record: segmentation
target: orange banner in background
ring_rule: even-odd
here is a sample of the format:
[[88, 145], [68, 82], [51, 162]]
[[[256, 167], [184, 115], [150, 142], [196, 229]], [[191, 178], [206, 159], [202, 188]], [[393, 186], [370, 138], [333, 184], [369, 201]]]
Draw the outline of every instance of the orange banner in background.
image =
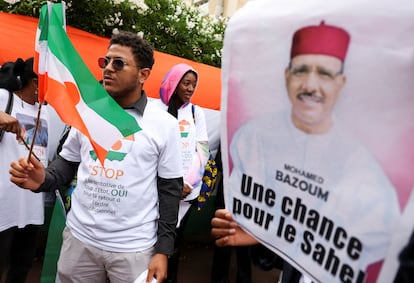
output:
[[[221, 76], [221, 69], [164, 53], [156, 51], [154, 52], [155, 62], [150, 77], [143, 87], [149, 97], [159, 98], [158, 90], [165, 73], [174, 65], [178, 63], [187, 63], [197, 70], [199, 77], [199, 83], [195, 94], [192, 100], [193, 103], [209, 109], [220, 110]], [[17, 15], [0, 12], [0, 65], [7, 61], [14, 61], [19, 57], [24, 59], [34, 56], [35, 35], [37, 26], [38, 19], [36, 18]], [[67, 32], [73, 44], [78, 52], [97, 80], [101, 79], [101, 70], [97, 64], [97, 58], [103, 56], [106, 52], [109, 40], [75, 28], [67, 26]]]

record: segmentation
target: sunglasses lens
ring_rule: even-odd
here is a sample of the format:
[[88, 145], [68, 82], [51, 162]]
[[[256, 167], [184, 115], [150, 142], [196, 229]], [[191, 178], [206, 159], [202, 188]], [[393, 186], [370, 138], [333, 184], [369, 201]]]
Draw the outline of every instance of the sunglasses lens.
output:
[[101, 57], [102, 58], [98, 58], [98, 66], [103, 69], [104, 68], [108, 65], [109, 61], [107, 58]]
[[117, 71], [118, 71], [122, 70], [124, 66], [124, 62], [122, 60], [118, 59], [113, 59], [112, 64], [113, 68]]
[[[112, 62], [112, 67], [115, 69], [113, 70], [119, 71], [123, 69], [125, 64], [121, 59], [113, 59]], [[98, 63], [99, 67], [103, 69], [107, 67], [110, 62], [110, 59], [105, 57], [102, 57], [98, 59]]]

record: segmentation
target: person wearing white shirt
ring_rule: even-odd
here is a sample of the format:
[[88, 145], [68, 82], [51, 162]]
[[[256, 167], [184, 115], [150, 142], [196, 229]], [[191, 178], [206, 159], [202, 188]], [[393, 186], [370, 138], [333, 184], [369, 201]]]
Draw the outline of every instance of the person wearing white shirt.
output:
[[169, 113], [178, 120], [180, 126], [181, 148], [177, 155], [181, 157], [184, 171], [184, 183], [181, 202], [180, 203], [177, 227], [177, 236], [175, 244], [175, 252], [173, 256], [169, 258], [169, 265], [167, 283], [173, 283], [177, 282], [177, 277], [179, 254], [179, 247], [184, 229], [189, 215], [191, 203], [197, 200], [202, 184], [202, 180], [209, 154], [208, 138], [205, 117], [203, 110], [199, 106], [192, 104], [191, 99], [195, 92], [198, 82], [198, 73], [188, 64], [181, 63], [175, 65], [168, 71], [164, 77], [160, 87], [160, 100], [153, 100], [153, 104]]

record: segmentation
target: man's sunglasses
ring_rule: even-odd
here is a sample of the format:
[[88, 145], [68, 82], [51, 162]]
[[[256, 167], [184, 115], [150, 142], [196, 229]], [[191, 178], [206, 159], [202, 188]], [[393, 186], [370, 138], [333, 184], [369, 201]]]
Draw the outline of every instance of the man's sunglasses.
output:
[[[115, 71], [121, 71], [124, 67], [125, 65], [129, 65], [121, 59], [117, 58], [113, 58], [112, 61], [112, 67], [113, 67]], [[99, 58], [98, 59], [98, 64], [101, 69], [103, 69], [107, 67], [111, 61], [111, 59], [106, 57], [101, 57]]]

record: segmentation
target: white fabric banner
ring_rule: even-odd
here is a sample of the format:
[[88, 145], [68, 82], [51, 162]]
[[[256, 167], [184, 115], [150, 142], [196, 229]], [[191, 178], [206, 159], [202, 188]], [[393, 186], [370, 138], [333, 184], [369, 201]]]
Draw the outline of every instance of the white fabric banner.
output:
[[[414, 148], [414, 59], [414, 5], [408, 0], [395, 1], [349, 0], [258, 0], [249, 2], [231, 18], [225, 34], [222, 70], [222, 142], [226, 207], [245, 230], [302, 272], [311, 276], [314, 282], [392, 282], [398, 269], [398, 254], [408, 241], [414, 226], [407, 214], [413, 215], [414, 198], [409, 199], [414, 185]], [[318, 39], [310, 54], [302, 50], [291, 57], [292, 35], [303, 27], [318, 26], [322, 23], [347, 32], [350, 38], [348, 52], [340, 51], [342, 43], [331, 39], [326, 42]], [[343, 59], [314, 51], [332, 43], [335, 50], [343, 55]]]

